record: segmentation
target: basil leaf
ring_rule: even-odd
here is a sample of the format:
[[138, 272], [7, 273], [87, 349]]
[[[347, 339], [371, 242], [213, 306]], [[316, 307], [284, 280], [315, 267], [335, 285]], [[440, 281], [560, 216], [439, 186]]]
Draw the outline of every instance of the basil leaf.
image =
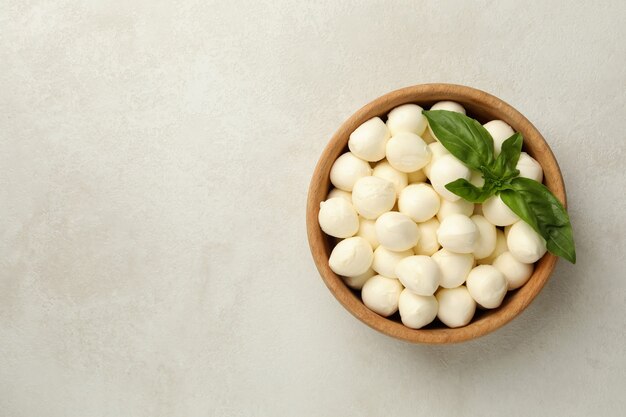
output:
[[423, 113], [428, 121], [431, 128], [436, 137], [448, 151], [466, 165], [472, 169], [481, 170], [481, 167], [487, 167], [493, 164], [494, 147], [492, 138], [488, 131], [477, 121], [462, 114], [445, 110], [423, 111]]
[[543, 184], [527, 178], [517, 177], [510, 182], [508, 189], [502, 190], [499, 195], [505, 204], [523, 220], [525, 221], [546, 240], [547, 248], [551, 253], [564, 258], [572, 263], [576, 263], [576, 255], [572, 229], [568, 214], [559, 200]]
[[493, 188], [486, 186], [481, 188], [477, 187], [462, 177], [456, 180], [445, 185], [446, 189], [468, 201], [474, 203], [482, 203], [493, 194]]
[[494, 173], [498, 176], [504, 179], [507, 177], [511, 178], [520, 174], [516, 168], [521, 152], [523, 141], [522, 135], [518, 132], [517, 132], [504, 141], [501, 148], [501, 152], [496, 159], [493, 168]]

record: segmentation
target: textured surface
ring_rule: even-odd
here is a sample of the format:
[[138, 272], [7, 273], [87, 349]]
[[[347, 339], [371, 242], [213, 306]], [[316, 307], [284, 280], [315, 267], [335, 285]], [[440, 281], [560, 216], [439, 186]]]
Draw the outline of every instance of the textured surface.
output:
[[[294, 2], [20, 1], [1, 1], [0, 5], [0, 416], [189, 416], [458, 415], [619, 416], [626, 406], [626, 282], [623, 169], [626, 96], [626, 10], [623, 2], [396, 2]], [[496, 333], [466, 344], [437, 347], [408, 345], [380, 335], [355, 320], [334, 300], [317, 275], [307, 247], [304, 219], [307, 186], [316, 160], [335, 128], [356, 109], [380, 94], [402, 86], [431, 81], [457, 82], [490, 91], [522, 111], [543, 133], [561, 164], [578, 246], [578, 265], [561, 262], [544, 290], [523, 315]]]

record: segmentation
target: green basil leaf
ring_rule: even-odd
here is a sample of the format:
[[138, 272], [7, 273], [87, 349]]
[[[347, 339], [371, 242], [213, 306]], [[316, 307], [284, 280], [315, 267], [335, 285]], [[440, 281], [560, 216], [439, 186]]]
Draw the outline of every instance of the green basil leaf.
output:
[[466, 200], [473, 203], [482, 203], [493, 194], [493, 188], [486, 186], [481, 188], [474, 185], [462, 177], [456, 180], [445, 185], [446, 189]]
[[487, 167], [493, 164], [494, 147], [492, 138], [488, 131], [477, 121], [462, 114], [454, 112], [442, 110], [433, 110], [422, 112], [428, 121], [431, 128], [436, 137], [448, 151], [466, 165], [472, 169], [481, 170], [481, 167]]
[[509, 184], [508, 189], [502, 190], [499, 194], [505, 204], [523, 220], [525, 221], [546, 240], [548, 250], [555, 255], [563, 257], [572, 263], [576, 263], [576, 255], [572, 229], [568, 214], [559, 200], [551, 193], [549, 189], [539, 182], [525, 178], [519, 177], [513, 179]]
[[507, 177], [511, 178], [520, 174], [516, 168], [521, 152], [523, 141], [522, 135], [518, 132], [517, 132], [504, 141], [501, 148], [501, 152], [496, 159], [493, 168], [494, 173], [498, 176], [504, 179]]

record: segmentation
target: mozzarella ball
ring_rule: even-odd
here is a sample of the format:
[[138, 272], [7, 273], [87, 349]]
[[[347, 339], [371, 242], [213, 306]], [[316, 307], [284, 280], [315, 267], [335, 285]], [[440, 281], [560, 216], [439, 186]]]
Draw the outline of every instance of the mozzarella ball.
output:
[[452, 101], [442, 101], [435, 103], [431, 108], [431, 110], [443, 110], [455, 112], [460, 113], [464, 115], [466, 114], [466, 110], [459, 103]]
[[368, 162], [360, 159], [350, 152], [347, 152], [340, 156], [334, 163], [330, 171], [330, 181], [335, 187], [345, 191], [352, 191], [354, 184], [359, 179], [371, 175], [372, 170]]
[[525, 152], [521, 152], [518, 162], [516, 167], [520, 172], [519, 176], [531, 179], [542, 183], [543, 177], [543, 173], [541, 165], [533, 158]]
[[374, 256], [372, 265], [372, 269], [379, 274], [389, 278], [396, 278], [395, 269], [398, 263], [403, 259], [414, 254], [412, 250], [408, 250], [400, 252], [391, 251], [380, 245], [374, 252]]
[[488, 221], [497, 226], [508, 226], [520, 220], [518, 216], [504, 203], [498, 194], [487, 199], [482, 205], [483, 215]]
[[372, 176], [368, 176], [360, 179], [355, 183], [352, 192], [352, 198], [353, 206], [360, 215], [367, 219], [375, 219], [382, 214], [392, 209], [395, 203], [396, 195], [394, 185], [390, 182], [381, 178]]
[[498, 307], [502, 302], [507, 291], [507, 281], [503, 274], [497, 269], [490, 265], [479, 265], [472, 270], [468, 276], [466, 283], [467, 289], [474, 300], [483, 307], [489, 309]]
[[394, 134], [388, 141], [386, 147], [386, 156], [389, 163], [396, 169], [406, 173], [418, 170], [424, 167], [430, 160], [431, 156], [431, 152], [428, 146], [421, 137], [416, 134], [405, 132]]
[[340, 238], [346, 238], [354, 235], [358, 230], [359, 226], [359, 222], [357, 214], [353, 207], [349, 202], [342, 198], [332, 198], [320, 203], [320, 208], [318, 218], [321, 229], [328, 235]]
[[496, 227], [487, 220], [482, 215], [472, 215], [471, 220], [476, 224], [478, 231], [478, 238], [475, 244], [473, 254], [476, 259], [481, 259], [486, 257], [495, 251], [497, 239]]
[[418, 329], [427, 325], [433, 321], [437, 315], [438, 305], [436, 298], [433, 295], [427, 296], [418, 295], [405, 288], [401, 293], [399, 299], [398, 307], [402, 322], [406, 326], [413, 329]]
[[473, 214], [474, 208], [474, 204], [463, 199], [458, 200], [453, 202], [443, 199], [442, 198], [440, 207], [437, 213], [437, 218], [441, 221], [448, 216], [452, 214], [463, 214], [469, 217]]
[[403, 288], [400, 282], [396, 279], [383, 277], [379, 275], [375, 275], [364, 283], [361, 293], [361, 296], [364, 303], [369, 309], [384, 317], [394, 314], [398, 309], [399, 298]]
[[507, 245], [511, 254], [520, 262], [531, 264], [537, 261], [546, 253], [546, 240], [534, 231], [530, 225], [523, 221], [519, 221], [512, 226], [507, 237]]
[[391, 182], [394, 186], [396, 193], [399, 194], [402, 189], [407, 186], [408, 182], [408, 177], [407, 173], [399, 171], [394, 168], [390, 165], [388, 161], [381, 161], [374, 167], [372, 175], [386, 180]]
[[424, 142], [428, 144], [436, 142], [437, 140], [432, 133], [432, 132], [429, 127], [428, 129], [425, 130], [420, 136], [424, 141]]
[[375, 220], [366, 219], [360, 216], [359, 221], [359, 227], [356, 236], [362, 237], [368, 241], [374, 250], [379, 246], [378, 239], [376, 235], [375, 228]]
[[408, 178], [408, 182], [409, 184], [425, 182], [427, 178], [423, 170], [416, 170], [418, 171], [411, 172], [407, 174]]
[[529, 264], [520, 262], [509, 252], [507, 251], [498, 256], [493, 263], [493, 266], [497, 269], [504, 275], [507, 282], [507, 286], [508, 290], [513, 290], [521, 287], [528, 281], [532, 274], [534, 268], [533, 264]]
[[375, 272], [373, 269], [369, 268], [366, 272], [357, 276], [351, 277], [342, 277], [343, 281], [351, 288], [359, 290], [363, 287], [364, 283], [370, 278], [377, 274]]
[[465, 286], [458, 287], [449, 289], [443, 288], [436, 293], [436, 297], [438, 304], [438, 309], [437, 318], [447, 326], [453, 328], [464, 326], [470, 322], [474, 315], [476, 307], [476, 303], [469, 293]]
[[420, 255], [405, 257], [397, 265], [395, 271], [398, 278], [404, 286], [416, 294], [426, 296], [434, 294], [439, 285], [440, 279], [440, 271], [437, 263], [428, 256]]
[[512, 226], [513, 225], [509, 225], [505, 227], [504, 228], [504, 234], [505, 238], [509, 239], [508, 238], [508, 235]]
[[438, 264], [441, 273], [440, 280], [440, 286], [447, 288], [454, 288], [463, 284], [474, 265], [474, 258], [472, 254], [462, 254], [449, 251], [445, 249], [442, 249], [432, 255], [432, 259]]
[[477, 264], [492, 264], [499, 255], [507, 251], [508, 251], [505, 234], [502, 230], [496, 228], [496, 243], [494, 251], [488, 256], [484, 258], [477, 260]]
[[437, 232], [438, 240], [442, 247], [456, 253], [472, 253], [479, 235], [477, 226], [469, 217], [461, 214], [452, 214], [443, 219]]
[[390, 133], [385, 123], [379, 117], [375, 117], [361, 124], [349, 137], [348, 146], [351, 152], [356, 156], [366, 161], [379, 161], [385, 157], [386, 143], [390, 136]]
[[486, 130], [490, 133], [494, 141], [494, 151], [496, 156], [500, 155], [502, 145], [505, 140], [512, 136], [515, 132], [508, 124], [501, 120], [493, 120], [483, 125]]
[[387, 121], [387, 125], [392, 135], [403, 132], [408, 132], [420, 135], [423, 133], [427, 125], [427, 121], [425, 117], [422, 113], [423, 109], [419, 106], [415, 104], [406, 104], [395, 108], [388, 114]]
[[420, 237], [418, 242], [414, 249], [415, 255], [425, 255], [430, 256], [439, 250], [440, 247], [437, 236], [437, 231], [440, 225], [439, 221], [435, 217], [425, 222], [418, 223], [418, 227], [420, 231]]
[[376, 220], [375, 227], [376, 235], [380, 244], [387, 249], [395, 251], [404, 251], [413, 248], [417, 243], [420, 237], [418, 228], [416, 223], [407, 216], [401, 213], [392, 211], [383, 214]]
[[483, 174], [477, 171], [473, 170], [472, 169], [469, 181], [469, 182], [477, 187], [482, 187], [484, 184], [484, 179], [482, 175]]
[[422, 170], [426, 176], [426, 177], [430, 179], [430, 171], [434, 162], [443, 155], [450, 154], [448, 150], [439, 142], [433, 142], [428, 145], [431, 152], [431, 159], [429, 163], [425, 165]]
[[352, 196], [351, 192], [346, 191], [338, 189], [339, 188], [334, 188], [327, 194], [327, 199], [337, 198], [341, 198], [346, 199], [351, 205], [352, 203]]
[[373, 258], [373, 252], [371, 247], [367, 241], [360, 237], [350, 237], [339, 242], [332, 250], [329, 260], [329, 266], [336, 274], [349, 277], [357, 276], [366, 272], [372, 264]]
[[398, 200], [398, 207], [400, 212], [407, 215], [416, 222], [423, 222], [428, 220], [435, 216], [440, 208], [440, 197], [429, 184], [422, 183], [420, 184], [412, 184], [403, 189], [400, 194]]
[[471, 171], [457, 159], [453, 155], [449, 154], [440, 157], [434, 162], [430, 169], [430, 180], [434, 188], [441, 196], [443, 198], [453, 202], [459, 200], [460, 197], [446, 189], [445, 185], [460, 178], [463, 178], [469, 180], [471, 175]]

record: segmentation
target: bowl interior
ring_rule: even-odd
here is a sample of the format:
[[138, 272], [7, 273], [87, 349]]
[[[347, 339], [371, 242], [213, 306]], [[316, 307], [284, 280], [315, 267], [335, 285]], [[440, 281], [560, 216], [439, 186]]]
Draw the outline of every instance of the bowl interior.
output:
[[467, 110], [467, 114], [483, 123], [496, 119], [505, 121], [524, 136], [524, 150], [540, 163], [544, 171], [544, 184], [565, 204], [566, 197], [561, 174], [557, 163], [545, 140], [533, 125], [515, 109], [501, 100], [485, 92], [464, 86], [445, 84], [427, 84], [409, 87], [386, 94], [363, 107], [347, 120], [334, 134], [319, 160], [312, 179], [309, 191], [307, 211], [307, 228], [310, 246], [315, 263], [324, 281], [335, 297], [356, 317], [371, 327], [390, 336], [414, 343], [452, 343], [471, 339], [485, 334], [505, 324], [521, 312], [540, 291], [554, 268], [557, 258], [549, 252], [535, 264], [535, 271], [527, 283], [519, 289], [508, 293], [500, 307], [493, 310], [477, 309], [475, 317], [469, 325], [455, 329], [447, 328], [437, 319], [427, 327], [418, 330], [410, 329], [401, 324], [398, 313], [387, 319], [367, 309], [361, 301], [359, 291], [353, 291], [328, 267], [328, 257], [337, 240], [322, 233], [317, 222], [320, 202], [324, 200], [331, 187], [329, 173], [333, 163], [342, 153], [348, 151], [347, 144], [350, 133], [363, 122], [377, 116], [386, 121], [386, 114], [393, 108], [406, 103], [414, 103], [426, 108], [441, 100], [450, 100], [458, 102]]

